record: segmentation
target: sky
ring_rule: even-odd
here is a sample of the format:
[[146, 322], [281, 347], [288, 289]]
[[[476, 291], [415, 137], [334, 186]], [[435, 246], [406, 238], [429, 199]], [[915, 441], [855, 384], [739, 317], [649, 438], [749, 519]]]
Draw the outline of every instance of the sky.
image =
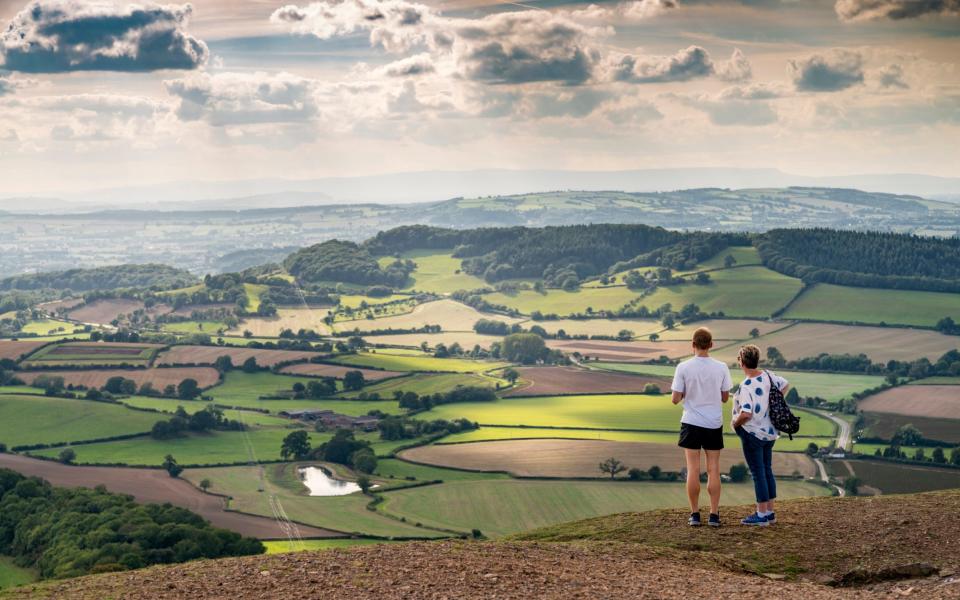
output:
[[86, 0], [0, 0], [0, 197], [187, 181], [224, 181], [263, 178], [300, 179], [404, 172], [488, 169], [607, 170], [704, 167], [773, 168], [805, 176], [898, 172], [960, 177], [960, 0], [641, 0], [595, 4], [573, 0], [494, 1], [329, 0], [289, 4], [267, 0], [196, 0], [189, 4]]

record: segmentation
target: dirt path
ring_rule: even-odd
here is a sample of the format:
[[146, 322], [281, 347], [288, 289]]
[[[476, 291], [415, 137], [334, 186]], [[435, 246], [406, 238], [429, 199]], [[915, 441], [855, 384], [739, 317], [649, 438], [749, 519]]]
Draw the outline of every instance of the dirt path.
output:
[[[170, 503], [190, 510], [210, 521], [213, 525], [245, 535], [262, 539], [282, 539], [286, 537], [278, 524], [273, 519], [224, 511], [222, 498], [202, 492], [183, 480], [170, 478], [163, 470], [88, 466], [68, 466], [50, 461], [44, 461], [14, 454], [0, 454], [0, 468], [7, 468], [29, 476], [41, 477], [56, 486], [71, 487], [94, 487], [102, 484], [112, 492], [131, 495], [140, 503]], [[300, 535], [307, 538], [343, 537], [342, 534], [319, 528], [299, 525]]]

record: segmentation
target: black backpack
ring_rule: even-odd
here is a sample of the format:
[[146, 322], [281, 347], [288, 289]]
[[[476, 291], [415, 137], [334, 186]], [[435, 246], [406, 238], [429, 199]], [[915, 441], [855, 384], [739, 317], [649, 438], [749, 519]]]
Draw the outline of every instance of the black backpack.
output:
[[779, 432], [787, 434], [792, 441], [792, 435], [798, 432], [800, 427], [800, 418], [793, 414], [788, 405], [782, 392], [776, 384], [769, 372], [764, 371], [770, 382], [769, 403], [770, 419], [772, 424]]

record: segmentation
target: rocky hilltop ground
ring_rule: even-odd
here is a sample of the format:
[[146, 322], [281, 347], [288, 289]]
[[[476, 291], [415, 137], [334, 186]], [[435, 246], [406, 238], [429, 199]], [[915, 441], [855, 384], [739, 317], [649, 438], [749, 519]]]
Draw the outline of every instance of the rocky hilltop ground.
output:
[[2, 600], [33, 598], [110, 599], [168, 599], [201, 598], [241, 600], [283, 598], [416, 599], [503, 598], [792, 598], [960, 598], [960, 490], [911, 496], [785, 501], [778, 511], [778, 525], [764, 529], [748, 529], [733, 524], [735, 516], [749, 509], [727, 509], [727, 525], [720, 529], [688, 529], [684, 512], [675, 510], [622, 514], [558, 526], [497, 542], [426, 542], [360, 547], [354, 549], [208, 561], [31, 585], [0, 594]]

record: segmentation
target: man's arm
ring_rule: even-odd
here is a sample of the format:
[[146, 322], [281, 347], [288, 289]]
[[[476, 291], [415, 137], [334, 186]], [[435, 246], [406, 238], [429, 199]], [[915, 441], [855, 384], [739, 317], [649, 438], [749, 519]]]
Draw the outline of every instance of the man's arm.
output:
[[685, 393], [677, 391], [673, 391], [672, 396], [672, 403], [675, 405], [683, 401], [684, 394]]
[[722, 391], [721, 393], [721, 397], [722, 403], [724, 403], [728, 402], [730, 393], [729, 391]]

